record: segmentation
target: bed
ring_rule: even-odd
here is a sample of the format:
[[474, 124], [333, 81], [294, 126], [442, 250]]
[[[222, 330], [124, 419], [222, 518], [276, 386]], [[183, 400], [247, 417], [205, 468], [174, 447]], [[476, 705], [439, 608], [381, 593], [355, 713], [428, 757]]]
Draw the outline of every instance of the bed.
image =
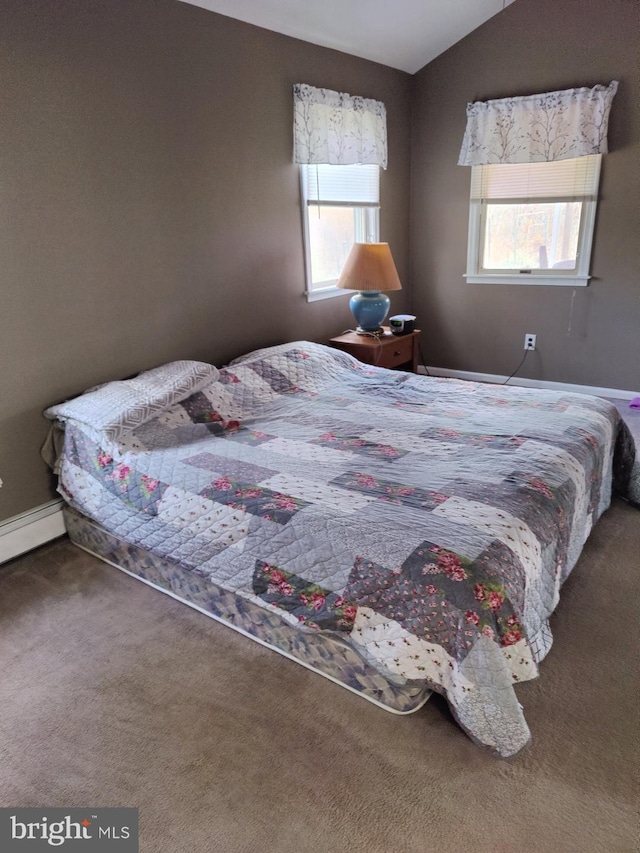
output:
[[548, 620], [594, 523], [608, 507], [614, 490], [628, 498], [635, 445], [614, 405], [585, 395], [438, 379], [363, 365], [346, 353], [308, 342], [295, 342], [252, 352], [220, 370], [199, 362], [174, 362], [124, 382], [111, 383], [46, 410], [62, 440], [57, 466], [69, 537], [82, 548], [397, 714], [417, 711], [435, 690], [445, 696], [458, 723], [474, 741], [504, 757], [518, 753], [531, 737], [513, 686], [534, 677], [552, 642]]

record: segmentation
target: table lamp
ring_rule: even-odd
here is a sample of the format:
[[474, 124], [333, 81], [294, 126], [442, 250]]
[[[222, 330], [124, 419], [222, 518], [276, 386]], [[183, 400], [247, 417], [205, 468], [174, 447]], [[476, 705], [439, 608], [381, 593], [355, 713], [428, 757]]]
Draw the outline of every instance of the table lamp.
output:
[[360, 334], [379, 334], [382, 330], [381, 325], [389, 310], [390, 300], [384, 291], [401, 290], [401, 285], [388, 243], [354, 243], [337, 283], [338, 288], [359, 291], [351, 297], [349, 304], [357, 325], [356, 331]]

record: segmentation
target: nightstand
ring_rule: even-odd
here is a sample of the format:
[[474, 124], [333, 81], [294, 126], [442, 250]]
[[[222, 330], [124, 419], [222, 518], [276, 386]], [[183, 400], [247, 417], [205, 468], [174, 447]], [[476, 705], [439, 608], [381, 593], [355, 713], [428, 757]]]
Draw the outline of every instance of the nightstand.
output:
[[[416, 373], [418, 364], [420, 330], [416, 330], [406, 335], [394, 335], [390, 333], [377, 337], [349, 332], [330, 339], [329, 345], [344, 351], [350, 354], [362, 362], [380, 367], [403, 370]], [[388, 328], [384, 327], [387, 333]]]

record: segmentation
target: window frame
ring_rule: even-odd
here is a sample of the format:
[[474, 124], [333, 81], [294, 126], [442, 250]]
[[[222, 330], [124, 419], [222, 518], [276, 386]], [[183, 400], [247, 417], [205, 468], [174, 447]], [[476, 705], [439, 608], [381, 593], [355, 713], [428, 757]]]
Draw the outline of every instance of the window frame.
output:
[[[562, 270], [551, 268], [547, 270], [539, 269], [527, 271], [486, 269], [481, 266], [481, 254], [483, 250], [486, 232], [487, 204], [527, 204], [526, 200], [521, 198], [477, 199], [470, 198], [468, 243], [467, 250], [467, 270], [464, 277], [468, 284], [550, 285], [555, 286], [587, 286], [591, 278], [590, 266], [597, 209], [598, 193], [602, 155], [598, 155], [594, 170], [594, 197], [557, 196], [535, 197], [530, 203], [580, 202], [582, 206], [575, 268]], [[475, 172], [472, 171], [471, 183], [473, 187]], [[471, 166], [472, 170], [482, 169], [482, 166]]]
[[[339, 296], [351, 295], [353, 291], [343, 289], [336, 286], [338, 278], [314, 284], [312, 277], [311, 256], [311, 239], [309, 229], [309, 208], [340, 207], [354, 209], [356, 215], [355, 230], [355, 242], [380, 242], [380, 202], [376, 205], [369, 203], [361, 204], [345, 201], [333, 201], [329, 203], [321, 203], [309, 199], [307, 171], [309, 165], [301, 164], [299, 168], [300, 182], [304, 261], [305, 265], [305, 297], [309, 303]], [[380, 167], [378, 166], [378, 183], [380, 180]]]

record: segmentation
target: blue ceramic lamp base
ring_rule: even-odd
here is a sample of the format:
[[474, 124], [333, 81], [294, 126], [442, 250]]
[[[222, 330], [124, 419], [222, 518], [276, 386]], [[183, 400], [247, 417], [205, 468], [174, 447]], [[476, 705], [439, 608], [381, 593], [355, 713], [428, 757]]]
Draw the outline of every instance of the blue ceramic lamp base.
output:
[[390, 299], [386, 294], [376, 291], [357, 292], [350, 298], [349, 305], [357, 324], [357, 333], [373, 333], [380, 332], [382, 323], [387, 315], [390, 305]]

